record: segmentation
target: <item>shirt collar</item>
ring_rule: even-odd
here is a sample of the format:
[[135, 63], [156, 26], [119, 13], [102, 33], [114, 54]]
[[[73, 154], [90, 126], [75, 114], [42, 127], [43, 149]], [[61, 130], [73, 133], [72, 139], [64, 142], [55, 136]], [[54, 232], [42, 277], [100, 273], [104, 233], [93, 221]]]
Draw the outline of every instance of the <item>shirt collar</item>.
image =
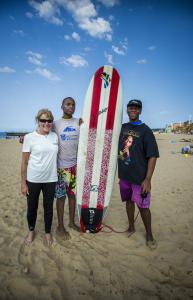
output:
[[141, 122], [143, 121], [139, 120], [134, 122], [128, 122], [132, 125], [141, 125], [143, 123]]

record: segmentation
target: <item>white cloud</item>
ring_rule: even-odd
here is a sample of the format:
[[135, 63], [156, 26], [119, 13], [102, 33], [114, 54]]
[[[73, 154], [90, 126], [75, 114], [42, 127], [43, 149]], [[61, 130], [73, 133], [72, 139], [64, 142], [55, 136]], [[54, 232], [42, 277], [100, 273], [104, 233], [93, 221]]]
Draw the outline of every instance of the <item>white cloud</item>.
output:
[[33, 18], [33, 14], [30, 12], [26, 12], [25, 14], [27, 18], [32, 19]]
[[156, 49], [156, 46], [152, 45], [153, 46], [148, 47], [148, 50], [153, 51]]
[[77, 41], [80, 41], [80, 35], [78, 33], [74, 32], [72, 34], [72, 38]]
[[30, 50], [25, 53], [28, 55], [30, 55], [35, 57], [40, 60], [41, 59], [44, 57], [39, 53], [34, 52]]
[[118, 4], [119, 4], [119, 0], [99, 0], [97, 1], [101, 3], [105, 6], [108, 7], [112, 7]]
[[38, 66], [42, 66], [43, 64], [41, 60], [42, 60], [43, 56], [41, 54], [33, 52], [34, 51], [27, 51], [26, 53], [28, 56], [28, 61], [33, 64]]
[[31, 56], [29, 56], [28, 59], [29, 62], [35, 65], [40, 66], [42, 65], [42, 62], [36, 58]]
[[107, 60], [108, 63], [112, 65], [114, 64], [113, 59], [113, 55], [111, 54], [107, 54], [109, 53], [105, 52], [104, 55]]
[[15, 19], [11, 14], [9, 17], [13, 22]]
[[147, 59], [144, 58], [142, 59], [137, 60], [137, 64], [146, 64], [147, 63]]
[[128, 39], [126, 36], [123, 40], [123, 41], [120, 42], [120, 43], [125, 50], [127, 50], [128, 46]]
[[113, 15], [110, 15], [109, 18], [109, 20], [113, 21], [115, 19]]
[[13, 32], [16, 34], [21, 36], [22, 37], [26, 36], [25, 35], [24, 31], [22, 30], [14, 30]]
[[[112, 33], [112, 29], [109, 22], [107, 21], [103, 18], [97, 16], [97, 12], [93, 3], [89, 0], [54, 0], [58, 2], [57, 3], [61, 5], [72, 14], [72, 16], [77, 23], [80, 28], [88, 33], [89, 35], [93, 37], [102, 39], [103, 38], [110, 40], [110, 36]], [[109, 35], [107, 38], [107, 34]]]
[[112, 47], [113, 51], [119, 55], [125, 55], [125, 52], [123, 50], [116, 46], [112, 45]]
[[64, 39], [67, 40], [72, 40], [73, 39], [78, 42], [80, 41], [80, 35], [78, 33], [74, 32], [70, 35], [72, 36], [68, 35], [64, 35]]
[[37, 13], [40, 18], [42, 18], [47, 21], [56, 25], [60, 25], [59, 26], [63, 25], [63, 21], [58, 17], [60, 14], [60, 10], [57, 4], [53, 1], [42, 1], [41, 3], [33, 0], [30, 0], [29, 3], [34, 9]]
[[106, 34], [106, 40], [108, 41], [112, 41], [112, 35], [110, 34]]
[[60, 61], [61, 64], [70, 65], [76, 68], [77, 67], [84, 67], [88, 65], [88, 63], [82, 56], [78, 55], [71, 55], [71, 56], [67, 58], [65, 57], [60, 57], [59, 61]]
[[15, 73], [16, 71], [14, 69], [7, 66], [3, 67], [0, 67], [0, 73]]
[[[29, 3], [35, 10], [37, 12], [38, 16], [49, 22], [53, 23], [57, 25], [62, 25], [63, 21], [59, 18], [60, 14], [60, 9], [62, 8], [68, 11], [81, 29], [85, 31], [91, 36], [95, 38], [105, 39], [110, 41], [112, 38], [112, 30], [111, 26], [109, 22], [103, 18], [98, 16], [97, 10], [91, 0], [45, 0], [41, 3], [34, 0], [30, 0]], [[104, 5], [111, 7], [119, 2], [116, 0], [108, 0], [102, 2], [108, 2]]]
[[38, 74], [43, 77], [51, 81], [60, 81], [61, 79], [56, 75], [47, 69], [45, 68], [36, 68], [36, 69], [32, 71], [28, 70], [25, 72], [28, 74]]
[[64, 39], [67, 40], [71, 40], [71, 37], [68, 35], [64, 35]]
[[110, 40], [112, 39], [112, 35], [111, 34], [112, 30], [109, 22], [100, 17], [94, 19], [89, 18], [81, 19], [81, 22], [79, 22], [79, 27], [87, 32], [90, 36], [101, 39], [104, 38], [108, 39], [106, 40]]
[[50, 21], [52, 23], [56, 25], [61, 26], [63, 25], [63, 21], [57, 17], [53, 16]]

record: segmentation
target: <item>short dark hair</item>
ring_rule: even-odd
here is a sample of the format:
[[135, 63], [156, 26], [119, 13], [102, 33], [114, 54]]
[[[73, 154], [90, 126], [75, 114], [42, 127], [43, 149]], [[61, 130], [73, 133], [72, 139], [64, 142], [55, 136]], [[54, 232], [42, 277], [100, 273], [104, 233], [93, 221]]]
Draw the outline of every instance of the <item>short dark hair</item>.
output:
[[76, 101], [71, 97], [67, 97], [62, 100], [62, 103], [61, 107], [63, 107], [64, 103], [66, 100], [70, 100], [74, 102], [75, 105], [76, 103]]
[[131, 106], [136, 106], [142, 109], [142, 104], [141, 100], [135, 99], [133, 99], [129, 101], [127, 105], [127, 108]]

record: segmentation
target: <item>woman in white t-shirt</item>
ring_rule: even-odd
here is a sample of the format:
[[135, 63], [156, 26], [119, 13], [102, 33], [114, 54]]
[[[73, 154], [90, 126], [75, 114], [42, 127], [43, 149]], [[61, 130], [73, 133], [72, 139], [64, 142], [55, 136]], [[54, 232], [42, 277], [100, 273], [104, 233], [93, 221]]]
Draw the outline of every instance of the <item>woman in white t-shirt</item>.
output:
[[53, 243], [51, 232], [53, 213], [53, 205], [55, 189], [55, 186], [58, 179], [57, 170], [58, 137], [55, 133], [51, 131], [54, 118], [51, 112], [47, 109], [41, 109], [36, 116], [36, 121], [38, 125], [37, 130], [26, 135], [24, 139], [22, 154], [21, 173], [21, 193], [27, 197], [27, 217], [29, 232], [25, 240], [26, 244], [31, 244], [35, 236], [35, 226], [36, 222], [39, 198], [41, 190], [43, 194], [44, 219], [45, 225], [45, 237], [46, 241], [49, 246]]

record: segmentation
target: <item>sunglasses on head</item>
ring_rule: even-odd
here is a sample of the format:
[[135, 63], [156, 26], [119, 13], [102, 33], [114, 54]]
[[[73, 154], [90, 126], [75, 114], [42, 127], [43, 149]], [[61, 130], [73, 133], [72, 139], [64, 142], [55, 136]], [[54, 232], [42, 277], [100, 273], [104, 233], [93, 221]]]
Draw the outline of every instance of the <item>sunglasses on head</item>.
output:
[[53, 121], [49, 119], [40, 119], [39, 122], [44, 123], [48, 122], [46, 123], [52, 123]]

